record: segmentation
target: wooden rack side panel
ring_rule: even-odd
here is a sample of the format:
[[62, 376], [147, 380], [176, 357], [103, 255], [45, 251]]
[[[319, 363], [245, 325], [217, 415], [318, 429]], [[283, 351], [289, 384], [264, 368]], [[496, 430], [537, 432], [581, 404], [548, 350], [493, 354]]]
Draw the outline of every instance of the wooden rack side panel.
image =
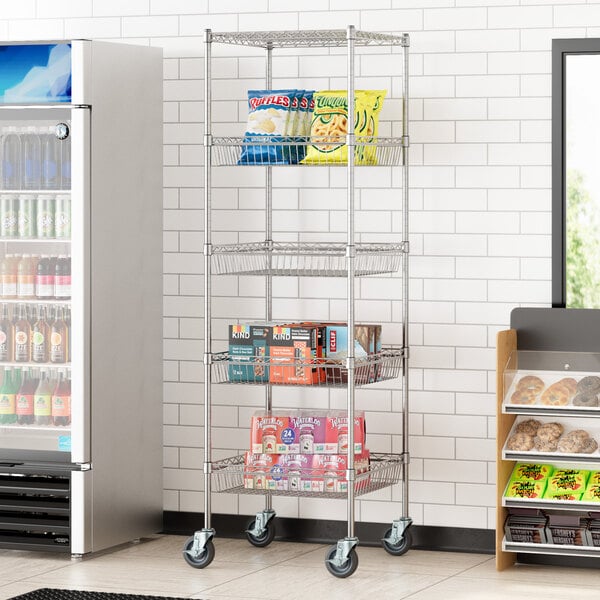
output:
[[[506, 552], [501, 548], [504, 535], [504, 522], [508, 512], [502, 505], [502, 501], [504, 489], [514, 467], [514, 461], [506, 461], [502, 459], [502, 449], [516, 417], [514, 414], [503, 414], [502, 407], [505, 389], [504, 373], [510, 359], [516, 361], [517, 333], [515, 328], [498, 332], [497, 337], [497, 365], [496, 369], [497, 379], [497, 430], [496, 434], [497, 446], [496, 467], [497, 471], [496, 476], [497, 495], [496, 512], [496, 567], [499, 571], [511, 566], [516, 562], [516, 553]], [[510, 364], [510, 368], [516, 368], [516, 364]]]

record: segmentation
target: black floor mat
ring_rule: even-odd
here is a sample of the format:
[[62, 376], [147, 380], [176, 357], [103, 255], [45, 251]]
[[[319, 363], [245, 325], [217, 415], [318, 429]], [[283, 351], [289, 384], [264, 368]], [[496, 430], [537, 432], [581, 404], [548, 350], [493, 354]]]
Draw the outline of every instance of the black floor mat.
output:
[[41, 588], [12, 598], [9, 600], [141, 600], [145, 599], [152, 600], [185, 600], [187, 599], [160, 596], [115, 593], [107, 592], [84, 591], [64, 589]]

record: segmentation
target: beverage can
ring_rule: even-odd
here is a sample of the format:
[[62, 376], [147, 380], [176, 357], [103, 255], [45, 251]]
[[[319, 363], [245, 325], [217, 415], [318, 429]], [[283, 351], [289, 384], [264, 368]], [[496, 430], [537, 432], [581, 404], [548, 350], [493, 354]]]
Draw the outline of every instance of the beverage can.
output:
[[56, 196], [55, 205], [55, 238], [70, 238], [71, 234], [71, 197], [67, 194], [60, 194]]
[[0, 197], [0, 236], [4, 238], [15, 238], [18, 234], [18, 211], [19, 207], [18, 202], [18, 196], [14, 194], [2, 194]]
[[37, 207], [36, 224], [37, 238], [55, 238], [55, 198], [51, 195], [42, 194], [38, 196]]
[[23, 194], [19, 196], [18, 217], [18, 237], [24, 239], [31, 238], [35, 238], [36, 234], [36, 196], [29, 194]]

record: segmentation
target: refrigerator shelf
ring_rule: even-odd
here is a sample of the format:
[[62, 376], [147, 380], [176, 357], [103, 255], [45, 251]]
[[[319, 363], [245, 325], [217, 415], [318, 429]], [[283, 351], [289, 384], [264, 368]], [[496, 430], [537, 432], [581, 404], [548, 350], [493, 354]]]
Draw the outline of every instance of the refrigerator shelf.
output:
[[33, 424], [29, 425], [22, 425], [17, 423], [7, 424], [0, 424], [0, 431], [7, 430], [32, 432], [33, 431], [47, 431], [55, 433], [71, 433], [71, 426], [40, 425]]
[[[293, 138], [287, 137], [285, 141], [275, 141], [265, 135], [248, 138], [240, 137], [212, 137], [212, 166], [297, 166], [301, 167], [314, 166], [347, 166], [347, 161], [340, 153], [346, 147], [346, 136], [326, 137], [303, 137]], [[402, 138], [363, 136], [355, 136], [355, 166], [399, 166], [403, 164]], [[318, 149], [317, 156], [311, 158], [311, 162], [306, 163], [300, 162], [305, 158], [311, 147]], [[331, 152], [336, 149], [340, 152]]]
[[71, 239], [65, 238], [30, 238], [8, 237], [0, 237], [0, 242], [5, 243], [15, 243], [24, 244], [33, 243], [38, 244], [42, 243], [59, 244], [71, 244]]
[[27, 298], [11, 298], [7, 299], [0, 297], [0, 303], [13, 304], [34, 304], [38, 305], [42, 304], [47, 305], [57, 305], [70, 306], [72, 302], [71, 299], [49, 299]]
[[[264, 242], [222, 245], [213, 247], [213, 265], [215, 274], [298, 276], [339, 277], [347, 277], [347, 246], [342, 243], [304, 243]], [[396, 272], [400, 268], [402, 253], [407, 250], [407, 244], [375, 243], [363, 243], [355, 245], [355, 276], [362, 276]]]
[[12, 367], [13, 368], [51, 368], [56, 369], [67, 368], [71, 368], [71, 362], [60, 363], [56, 363], [26, 362], [7, 362], [0, 361], [0, 368]]
[[[347, 498], [347, 482], [345, 476], [324, 474], [312, 469], [302, 469], [302, 473], [293, 479], [292, 485], [314, 489], [315, 491], [299, 489], [289, 489], [290, 481], [288, 473], [276, 473], [277, 478], [265, 479], [270, 476], [267, 472], [262, 479], [268, 487], [267, 489], [255, 489], [251, 487], [245, 487], [245, 482], [253, 486], [258, 472], [246, 470], [243, 454], [218, 461], [212, 464], [212, 474], [215, 491], [223, 493], [262, 495], [269, 493], [274, 495], [313, 498]], [[403, 458], [401, 454], [387, 454], [371, 453], [369, 470], [355, 476], [354, 489], [357, 496], [367, 494], [390, 486], [399, 482], [402, 476]], [[322, 491], [326, 487], [333, 491]]]
[[[252, 385], [313, 386], [332, 387], [346, 387], [348, 382], [348, 373], [345, 360], [337, 360], [324, 358], [300, 360], [265, 357], [239, 357], [231, 356], [226, 352], [212, 354], [213, 376], [214, 383], [221, 383]], [[355, 359], [354, 382], [356, 386], [366, 385], [401, 377], [404, 352], [402, 348], [385, 348], [378, 353]], [[277, 376], [273, 376], [271, 370], [277, 368]]]

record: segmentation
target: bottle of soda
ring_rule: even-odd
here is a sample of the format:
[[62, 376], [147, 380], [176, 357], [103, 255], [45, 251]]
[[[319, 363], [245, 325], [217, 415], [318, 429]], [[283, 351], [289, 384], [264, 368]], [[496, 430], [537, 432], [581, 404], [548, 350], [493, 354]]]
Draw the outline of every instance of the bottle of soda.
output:
[[43, 129], [41, 138], [42, 142], [42, 188], [50, 190], [58, 189], [60, 186], [60, 151], [59, 142], [56, 137], [53, 125]]
[[55, 298], [60, 299], [69, 299], [71, 296], [71, 257], [64, 255], [60, 255], [57, 260], [55, 266], [54, 293]]
[[19, 190], [21, 186], [21, 139], [15, 126], [10, 126], [3, 129], [2, 144], [2, 186], [4, 190]]
[[35, 297], [42, 299], [48, 299], [53, 297], [54, 292], [53, 279], [50, 278], [50, 257], [46, 255], [42, 255], [37, 265], [37, 269], [35, 281]]
[[52, 423], [52, 418], [51, 413], [53, 388], [49, 378], [49, 374], [47, 369], [41, 369], [41, 377], [34, 395], [34, 423], [37, 425], [48, 425]]
[[49, 361], [49, 347], [50, 343], [49, 328], [47, 321], [46, 308], [43, 304], [38, 307], [38, 317], [32, 328], [32, 362], [44, 363]]
[[59, 372], [59, 376], [58, 383], [52, 397], [52, 414], [53, 424], [56, 426], [66, 426], [70, 424], [71, 418], [71, 384], [70, 379], [67, 378], [66, 370], [62, 369]]
[[68, 351], [68, 332], [66, 323], [64, 319], [64, 308], [60, 305], [56, 307], [56, 315], [50, 329], [50, 361], [54, 363], [63, 363], [67, 361]]
[[30, 255], [24, 253], [18, 262], [17, 271], [17, 294], [18, 298], [29, 299], [35, 297], [35, 279], [34, 264]]
[[31, 362], [31, 325], [27, 317], [27, 310], [25, 304], [18, 304], [16, 314], [14, 325], [14, 358], [15, 362]]
[[0, 274], [2, 286], [2, 297], [6, 299], [11, 299], [16, 298], [17, 292], [17, 267], [16, 256], [7, 253], [2, 261], [0, 268]]
[[11, 362], [13, 359], [14, 331], [14, 327], [8, 312], [8, 306], [6, 303], [2, 303], [2, 307], [0, 315], [0, 362]]
[[39, 190], [41, 187], [41, 147], [40, 138], [37, 131], [37, 127], [33, 126], [29, 126], [25, 128], [22, 140], [22, 162], [24, 169], [22, 174], [23, 188], [30, 190]]
[[15, 423], [17, 419], [16, 414], [15, 394], [13, 387], [13, 377], [12, 368], [10, 367], [4, 369], [4, 376], [2, 384], [0, 387], [0, 424], [10, 424]]
[[16, 396], [16, 408], [17, 422], [21, 425], [29, 425], [34, 423], [34, 396], [39, 383], [39, 376], [34, 369], [28, 368], [23, 375], [23, 380]]

